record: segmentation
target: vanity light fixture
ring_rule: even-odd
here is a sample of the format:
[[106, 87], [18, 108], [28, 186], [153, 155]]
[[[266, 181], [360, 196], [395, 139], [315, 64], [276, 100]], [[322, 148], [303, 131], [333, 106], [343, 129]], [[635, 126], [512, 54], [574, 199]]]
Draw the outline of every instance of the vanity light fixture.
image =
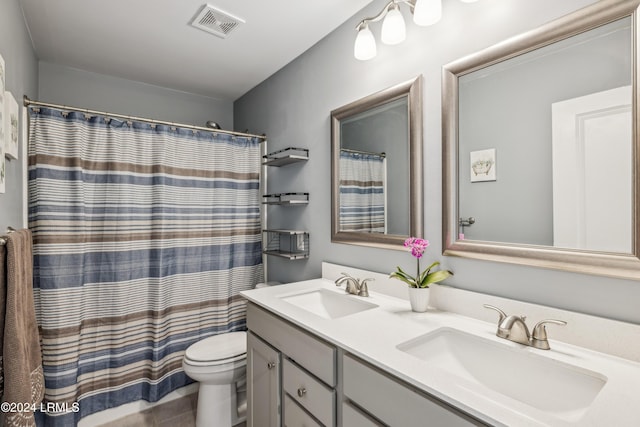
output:
[[[359, 22], [356, 28], [358, 32], [355, 42], [354, 49], [354, 55], [356, 59], [363, 60], [367, 60], [376, 56], [377, 52], [375, 39], [369, 27], [369, 23], [378, 22], [383, 19], [381, 34], [381, 41], [386, 44], [391, 45], [402, 43], [406, 36], [406, 29], [404, 19], [400, 11], [400, 5], [404, 3], [408, 5], [413, 15], [413, 19], [414, 23], [420, 26], [426, 26], [435, 24], [441, 19], [442, 11], [442, 0], [390, 0], [378, 15], [370, 18], [366, 18]], [[460, 0], [466, 3], [474, 2], [478, 0]]]

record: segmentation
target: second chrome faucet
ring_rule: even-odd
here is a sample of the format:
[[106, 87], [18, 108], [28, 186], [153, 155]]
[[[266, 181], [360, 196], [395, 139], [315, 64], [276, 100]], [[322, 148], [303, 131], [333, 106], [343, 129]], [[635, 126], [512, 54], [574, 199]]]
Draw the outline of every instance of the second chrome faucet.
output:
[[484, 304], [485, 308], [496, 311], [500, 316], [496, 333], [498, 337], [506, 339], [525, 345], [540, 349], [546, 350], [550, 349], [546, 331], [545, 324], [567, 325], [565, 321], [549, 319], [538, 322], [534, 327], [531, 334], [526, 324], [524, 316], [508, 315], [500, 309], [492, 305]]
[[336, 286], [340, 286], [342, 283], [346, 282], [345, 293], [352, 294], [364, 297], [369, 297], [367, 282], [375, 280], [370, 278], [361, 280], [353, 277], [345, 273], [341, 273], [342, 275], [337, 279], [335, 281]]

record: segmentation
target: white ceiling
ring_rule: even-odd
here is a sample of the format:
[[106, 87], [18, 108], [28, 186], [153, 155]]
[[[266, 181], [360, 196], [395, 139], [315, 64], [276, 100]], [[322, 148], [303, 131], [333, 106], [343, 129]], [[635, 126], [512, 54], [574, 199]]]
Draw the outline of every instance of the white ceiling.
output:
[[41, 60], [90, 71], [227, 100], [235, 100], [305, 51], [373, 0], [209, 0], [209, 4], [246, 21], [223, 39], [189, 25], [207, 0], [20, 0], [37, 56]]

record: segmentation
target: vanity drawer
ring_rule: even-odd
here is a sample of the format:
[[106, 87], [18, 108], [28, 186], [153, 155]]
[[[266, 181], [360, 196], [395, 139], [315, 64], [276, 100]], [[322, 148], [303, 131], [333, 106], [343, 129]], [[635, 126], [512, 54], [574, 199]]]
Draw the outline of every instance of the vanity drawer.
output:
[[414, 426], [425, 425], [425, 420], [429, 420], [430, 425], [453, 427], [486, 426], [483, 423], [428, 395], [400, 382], [394, 378], [349, 355], [343, 355], [343, 390], [346, 397], [377, 419], [390, 426]]
[[346, 427], [383, 427], [384, 425], [376, 421], [368, 415], [363, 413], [359, 410], [353, 406], [346, 402], [343, 402], [342, 407], [342, 425]]
[[291, 361], [285, 358], [283, 361], [283, 387], [285, 392], [294, 400], [308, 411], [327, 427], [335, 426], [335, 392], [324, 384], [303, 370]]
[[317, 421], [303, 410], [289, 395], [285, 394], [284, 403], [284, 427], [323, 427]]
[[326, 342], [312, 336], [291, 324], [253, 304], [247, 303], [247, 325], [249, 329], [317, 377], [333, 388], [336, 384], [336, 348]]

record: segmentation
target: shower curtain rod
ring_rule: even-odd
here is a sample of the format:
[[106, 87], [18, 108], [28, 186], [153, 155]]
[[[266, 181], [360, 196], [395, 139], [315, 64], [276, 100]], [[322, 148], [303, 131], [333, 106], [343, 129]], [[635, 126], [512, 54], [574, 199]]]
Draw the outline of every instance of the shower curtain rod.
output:
[[75, 111], [89, 114], [102, 115], [114, 118], [144, 122], [197, 130], [207, 131], [208, 132], [228, 134], [236, 136], [253, 137], [260, 138], [262, 142], [267, 139], [266, 135], [258, 135], [247, 133], [224, 130], [185, 124], [163, 121], [140, 117], [123, 115], [109, 112], [86, 109], [79, 108], [65, 105], [48, 103], [32, 100], [25, 95], [24, 94], [23, 101], [24, 107], [28, 107], [29, 105]]
[[371, 155], [377, 155], [383, 158], [386, 158], [386, 153], [384, 152], [378, 153], [374, 152], [370, 152], [358, 150], [349, 149], [345, 148], [341, 148], [340, 150], [352, 153], [362, 154]]

